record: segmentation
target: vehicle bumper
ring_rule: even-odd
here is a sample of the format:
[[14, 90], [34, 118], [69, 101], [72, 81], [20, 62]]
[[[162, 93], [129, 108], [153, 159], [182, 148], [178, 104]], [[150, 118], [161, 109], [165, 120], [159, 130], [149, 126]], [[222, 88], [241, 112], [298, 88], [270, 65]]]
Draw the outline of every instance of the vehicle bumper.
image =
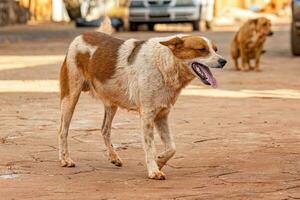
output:
[[189, 7], [179, 7], [157, 8], [131, 8], [129, 12], [129, 21], [132, 22], [160, 22], [165, 23], [180, 22], [195, 21], [200, 19], [200, 10], [199, 6], [193, 6]]

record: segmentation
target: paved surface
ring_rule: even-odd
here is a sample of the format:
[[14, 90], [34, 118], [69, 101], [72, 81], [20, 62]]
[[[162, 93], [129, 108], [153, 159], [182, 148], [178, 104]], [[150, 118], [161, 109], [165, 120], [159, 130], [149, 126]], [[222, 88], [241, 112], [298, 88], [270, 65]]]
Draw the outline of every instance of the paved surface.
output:
[[[140, 140], [139, 119], [135, 113], [119, 110], [114, 121], [112, 139], [125, 165], [120, 169], [110, 164], [107, 160], [104, 146], [99, 129], [103, 118], [103, 105], [83, 93], [72, 122], [69, 140], [72, 157], [78, 165], [72, 169], [60, 168], [58, 161], [56, 134], [58, 123], [59, 101], [57, 90], [57, 80], [59, 68], [71, 37], [53, 37], [32, 42], [26, 41], [0, 44], [0, 194], [0, 200], [36, 199], [79, 199], [205, 199], [300, 199], [300, 64], [300, 58], [292, 57], [289, 52], [289, 31], [277, 31], [274, 37], [269, 39], [266, 46], [267, 52], [262, 59], [262, 73], [253, 72], [245, 73], [233, 71], [232, 61], [224, 70], [213, 70], [220, 84], [219, 90], [212, 90], [196, 80], [181, 95], [171, 114], [170, 122], [177, 145], [177, 152], [175, 156], [163, 170], [167, 176], [166, 181], [156, 181], [147, 179], [143, 152]], [[232, 32], [203, 33], [213, 39], [218, 45], [220, 53], [229, 59], [229, 42], [233, 36]], [[142, 38], [172, 34], [164, 32], [158, 33], [140, 32], [135, 34], [123, 33], [116, 35], [123, 38], [135, 37]], [[163, 149], [157, 137], [158, 152]], [[66, 28], [70, 32], [75, 35], [79, 32]]]

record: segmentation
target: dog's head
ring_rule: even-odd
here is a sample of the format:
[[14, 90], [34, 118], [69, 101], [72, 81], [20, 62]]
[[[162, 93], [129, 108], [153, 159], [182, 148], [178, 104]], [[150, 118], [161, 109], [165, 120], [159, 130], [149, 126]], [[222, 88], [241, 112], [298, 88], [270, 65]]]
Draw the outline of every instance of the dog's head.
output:
[[267, 36], [269, 36], [273, 35], [273, 31], [271, 29], [271, 21], [268, 19], [264, 17], [260, 17], [256, 19], [254, 19], [254, 21], [256, 25], [256, 30], [257, 32]]
[[172, 52], [178, 62], [183, 62], [184, 66], [188, 68], [190, 72], [201, 80], [204, 84], [209, 85], [213, 87], [217, 87], [217, 81], [213, 76], [209, 68], [223, 68], [227, 61], [221, 56], [216, 53], [217, 48], [211, 41], [204, 37], [196, 36], [185, 36], [180, 38], [178, 37], [173, 38], [167, 41], [160, 42], [160, 44], [168, 47]]

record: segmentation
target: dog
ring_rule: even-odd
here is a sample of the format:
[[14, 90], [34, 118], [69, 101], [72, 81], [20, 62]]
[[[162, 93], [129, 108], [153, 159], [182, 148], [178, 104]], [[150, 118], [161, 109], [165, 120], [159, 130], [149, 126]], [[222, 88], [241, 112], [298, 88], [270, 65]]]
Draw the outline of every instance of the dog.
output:
[[[117, 166], [122, 166], [122, 161], [114, 149], [110, 138], [112, 121], [118, 108], [122, 108], [138, 112], [140, 116], [143, 136], [143, 145], [146, 156], [146, 161], [149, 179], [165, 180], [165, 174], [160, 170], [175, 153], [175, 145], [168, 124], [168, 115], [182, 89], [197, 76], [205, 84], [216, 88], [217, 82], [209, 68], [223, 68], [227, 61], [216, 53], [217, 48], [211, 41], [204, 37], [188, 35], [178, 35], [153, 38], [143, 41], [132, 39], [124, 40], [116, 38], [102, 32], [87, 32], [75, 38], [70, 45], [60, 71], [60, 100], [61, 118], [58, 132], [59, 154], [59, 159], [62, 167], [74, 167], [75, 163], [70, 157], [67, 139], [70, 122], [77, 102], [82, 91], [88, 92], [94, 97], [103, 102], [105, 111], [104, 118], [101, 130], [107, 150], [110, 162]], [[165, 151], [157, 155], [155, 154], [154, 135], [154, 126], [165, 146]]]
[[[261, 55], [265, 52], [263, 48], [267, 36], [273, 35], [271, 28], [271, 21], [264, 17], [248, 20], [238, 31], [235, 36], [231, 44], [231, 56], [234, 61], [236, 70], [246, 71], [253, 70], [257, 71], [261, 71], [260, 66], [260, 59]], [[242, 66], [239, 66], [238, 59], [240, 56], [242, 61]], [[253, 59], [255, 59], [255, 66], [252, 66], [250, 62]]]

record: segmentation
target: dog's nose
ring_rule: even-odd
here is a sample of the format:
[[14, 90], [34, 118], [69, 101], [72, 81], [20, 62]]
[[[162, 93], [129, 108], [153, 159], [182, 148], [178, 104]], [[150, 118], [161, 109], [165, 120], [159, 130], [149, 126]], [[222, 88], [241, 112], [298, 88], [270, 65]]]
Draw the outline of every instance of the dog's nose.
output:
[[270, 31], [268, 35], [268, 36], [272, 36], [274, 34], [273, 31]]
[[221, 58], [220, 59], [219, 57], [218, 62], [222, 68], [223, 67], [226, 65], [227, 61], [225, 59]]

